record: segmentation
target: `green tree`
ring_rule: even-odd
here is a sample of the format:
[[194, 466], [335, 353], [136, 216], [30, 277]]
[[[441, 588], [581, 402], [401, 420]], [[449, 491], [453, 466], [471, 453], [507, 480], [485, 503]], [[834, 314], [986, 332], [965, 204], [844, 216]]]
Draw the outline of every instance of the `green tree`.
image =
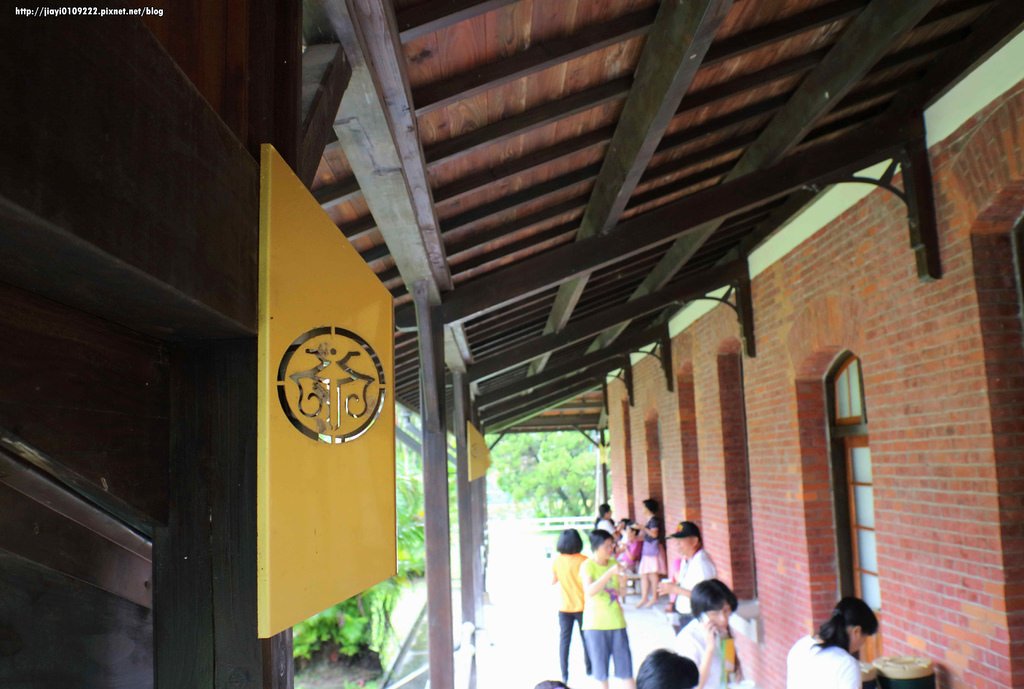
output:
[[[586, 516], [594, 513], [596, 447], [578, 431], [567, 432], [510, 434], [503, 437], [491, 451], [492, 462], [499, 488], [511, 497], [521, 511], [538, 517], [555, 516]], [[493, 443], [496, 438], [489, 438], [488, 442]]]

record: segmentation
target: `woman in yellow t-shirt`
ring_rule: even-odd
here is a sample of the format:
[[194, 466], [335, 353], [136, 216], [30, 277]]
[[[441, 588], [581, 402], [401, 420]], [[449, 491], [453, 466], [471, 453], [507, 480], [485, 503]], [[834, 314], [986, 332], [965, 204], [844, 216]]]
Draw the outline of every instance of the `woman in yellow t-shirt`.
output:
[[[559, 655], [562, 679], [563, 683], [568, 683], [568, 660], [571, 637], [574, 623], [579, 629], [582, 642], [582, 624], [584, 601], [582, 582], [580, 578], [580, 567], [587, 557], [581, 554], [583, 544], [579, 533], [574, 529], [565, 529], [559, 537], [557, 547], [559, 554], [553, 564], [553, 583], [559, 584], [561, 600], [559, 608], [560, 640]], [[591, 661], [584, 641], [584, 657], [587, 675], [591, 674]]]
[[609, 663], [614, 659], [614, 675], [619, 680], [618, 685], [624, 689], [635, 689], [629, 643], [623, 611], [619, 602], [623, 596], [625, 579], [623, 566], [613, 559], [615, 544], [611, 534], [602, 530], [595, 530], [589, 535], [593, 556], [582, 564], [580, 571], [585, 601], [583, 620], [583, 636], [592, 661], [593, 677], [603, 689], [609, 689]]

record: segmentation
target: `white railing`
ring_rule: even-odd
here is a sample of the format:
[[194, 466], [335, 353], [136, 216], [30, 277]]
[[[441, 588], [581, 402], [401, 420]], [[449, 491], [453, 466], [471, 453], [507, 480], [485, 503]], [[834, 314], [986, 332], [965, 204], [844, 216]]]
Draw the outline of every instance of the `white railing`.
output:
[[563, 530], [572, 528], [584, 530], [592, 530], [596, 517], [546, 517], [544, 518], [526, 518], [516, 519], [488, 520], [488, 529], [495, 530], [517, 530], [521, 532], [559, 532]]

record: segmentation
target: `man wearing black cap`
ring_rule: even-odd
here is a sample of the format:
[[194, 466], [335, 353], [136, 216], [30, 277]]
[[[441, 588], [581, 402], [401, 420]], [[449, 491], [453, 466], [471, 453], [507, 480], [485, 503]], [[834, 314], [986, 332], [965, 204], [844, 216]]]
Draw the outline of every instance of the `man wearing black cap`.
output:
[[678, 539], [684, 560], [676, 577], [676, 582], [664, 581], [659, 584], [657, 592], [661, 595], [676, 594], [675, 606], [680, 618], [673, 625], [676, 633], [693, 618], [691, 610], [690, 595], [693, 587], [702, 581], [715, 578], [717, 570], [710, 557], [704, 549], [699, 529], [695, 523], [688, 521], [679, 522], [676, 532], [670, 535], [670, 539]]

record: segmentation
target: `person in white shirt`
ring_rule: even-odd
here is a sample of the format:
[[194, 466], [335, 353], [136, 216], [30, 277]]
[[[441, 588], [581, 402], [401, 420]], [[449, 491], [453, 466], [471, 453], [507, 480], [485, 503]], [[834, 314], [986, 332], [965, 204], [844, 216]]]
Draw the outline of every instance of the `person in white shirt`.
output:
[[676, 576], [676, 582], [664, 581], [659, 583], [658, 592], [662, 595], [676, 594], [675, 609], [680, 618], [673, 624], [676, 633], [693, 619], [690, 597], [692, 589], [700, 582], [717, 577], [716, 568], [703, 546], [700, 530], [694, 522], [684, 521], [679, 523], [677, 530], [668, 538], [677, 540], [683, 557], [683, 562]]
[[815, 636], [806, 636], [796, 642], [789, 652], [787, 658], [787, 689], [860, 689], [862, 685], [860, 665], [854, 656], [863, 646], [867, 638], [878, 631], [878, 619], [868, 605], [859, 598], [847, 597], [839, 601], [828, 620], [821, 626]]
[[616, 530], [612, 518], [612, 511], [610, 505], [606, 504], [601, 504], [598, 509], [598, 515], [595, 521], [594, 530], [604, 530], [611, 534], [616, 535]]
[[738, 603], [736, 596], [727, 585], [717, 579], [711, 579], [698, 583], [692, 590], [690, 599], [695, 617], [681, 630], [676, 638], [676, 651], [681, 655], [690, 659], [699, 667], [698, 689], [717, 689], [742, 678], [739, 659], [736, 653], [730, 625], [730, 617]]

